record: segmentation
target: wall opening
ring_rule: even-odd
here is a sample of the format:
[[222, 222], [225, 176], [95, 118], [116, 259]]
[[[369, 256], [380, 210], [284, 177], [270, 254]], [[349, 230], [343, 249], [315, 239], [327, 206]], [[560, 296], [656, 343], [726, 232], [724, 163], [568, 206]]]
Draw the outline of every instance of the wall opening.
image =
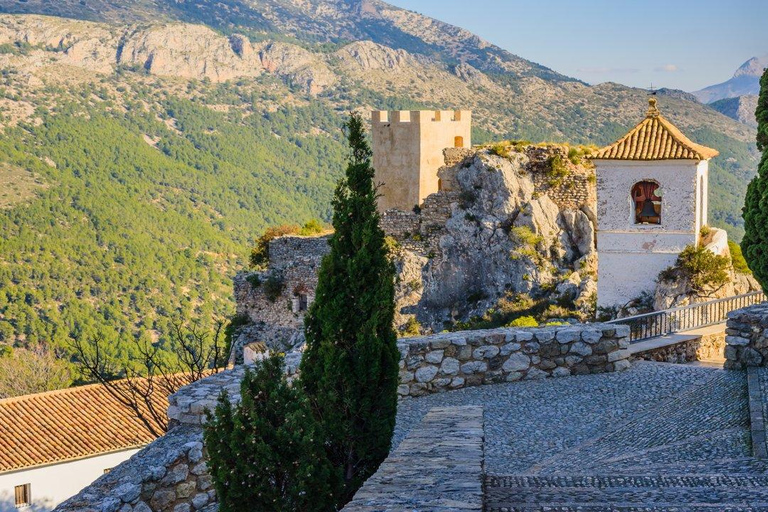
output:
[[15, 486], [15, 504], [16, 508], [27, 507], [31, 505], [31, 484], [27, 483], [22, 485]]
[[464, 146], [464, 141], [463, 137], [459, 136], [456, 136], [454, 140], [454, 147], [457, 148], [463, 148]]
[[657, 225], [661, 224], [661, 212], [662, 202], [660, 185], [652, 181], [643, 181], [635, 184], [632, 188], [631, 193], [634, 215], [634, 224], [653, 224]]

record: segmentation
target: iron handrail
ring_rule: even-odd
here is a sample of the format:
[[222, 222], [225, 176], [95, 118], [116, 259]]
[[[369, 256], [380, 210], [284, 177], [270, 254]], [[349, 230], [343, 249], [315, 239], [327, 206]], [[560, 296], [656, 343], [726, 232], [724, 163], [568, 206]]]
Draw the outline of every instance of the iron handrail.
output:
[[724, 322], [729, 312], [765, 301], [766, 297], [764, 293], [760, 291], [735, 296], [723, 298], [701, 303], [612, 320], [606, 323], [613, 324], [628, 325], [630, 329], [630, 339], [631, 343], [688, 330], [705, 327]]

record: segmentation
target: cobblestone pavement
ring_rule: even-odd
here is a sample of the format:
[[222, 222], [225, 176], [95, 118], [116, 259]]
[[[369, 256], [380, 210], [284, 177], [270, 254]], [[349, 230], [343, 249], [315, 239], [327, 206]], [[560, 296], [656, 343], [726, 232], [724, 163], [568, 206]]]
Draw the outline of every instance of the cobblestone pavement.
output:
[[399, 442], [412, 426], [432, 407], [447, 405], [484, 405], [486, 490], [486, 511], [495, 512], [546, 510], [551, 511], [743, 511], [768, 511], [768, 462], [752, 458], [747, 391], [745, 373], [662, 363], [638, 362], [627, 372], [485, 386], [404, 401], [400, 405], [395, 442]]

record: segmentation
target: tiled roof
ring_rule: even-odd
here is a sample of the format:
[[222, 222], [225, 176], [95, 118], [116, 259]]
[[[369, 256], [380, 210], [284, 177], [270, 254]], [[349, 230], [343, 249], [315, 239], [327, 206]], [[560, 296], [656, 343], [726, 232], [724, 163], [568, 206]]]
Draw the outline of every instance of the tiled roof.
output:
[[599, 150], [592, 158], [597, 159], [626, 160], [641, 160], [639, 161], [678, 159], [695, 160], [706, 160], [718, 155], [718, 151], [693, 142], [661, 115], [656, 105], [656, 99], [652, 97], [649, 101], [650, 106], [646, 118], [626, 135], [615, 143]]
[[[124, 405], [112, 396], [104, 386], [97, 384], [0, 400], [0, 473], [7, 471], [54, 463], [144, 446], [157, 437]], [[164, 422], [167, 406], [167, 396], [159, 389], [152, 394], [154, 408], [162, 413]]]

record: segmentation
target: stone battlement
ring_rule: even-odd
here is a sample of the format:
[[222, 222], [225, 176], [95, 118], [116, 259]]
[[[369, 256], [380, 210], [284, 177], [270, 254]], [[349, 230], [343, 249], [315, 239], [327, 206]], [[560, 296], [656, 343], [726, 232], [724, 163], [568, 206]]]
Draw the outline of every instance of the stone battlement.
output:
[[372, 111], [372, 123], [377, 124], [408, 123], [435, 122], [433, 123], [456, 122], [467, 121], [471, 119], [471, 111], [463, 110], [438, 110], [434, 111]]

